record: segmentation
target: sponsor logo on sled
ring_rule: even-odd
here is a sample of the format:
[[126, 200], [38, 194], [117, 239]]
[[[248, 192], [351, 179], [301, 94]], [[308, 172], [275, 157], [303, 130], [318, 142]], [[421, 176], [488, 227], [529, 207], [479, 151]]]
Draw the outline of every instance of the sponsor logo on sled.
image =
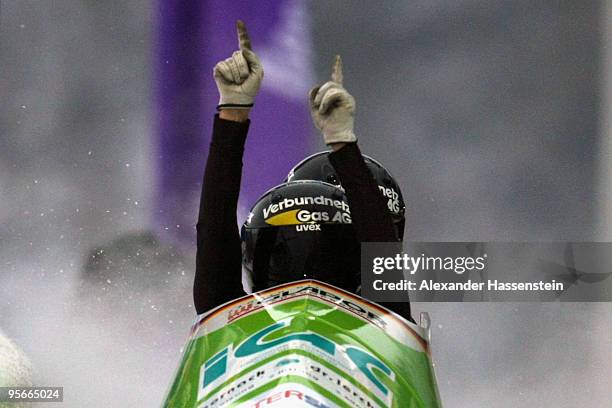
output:
[[[345, 379], [347, 375], [358, 380], [359, 383], [365, 385], [375, 397], [387, 403], [392, 402], [393, 392], [384, 384], [395, 381], [395, 374], [388, 365], [368, 351], [355, 345], [346, 345], [340, 346], [322, 334], [309, 331], [290, 331], [284, 335], [288, 328], [286, 322], [277, 322], [253, 334], [235, 348], [230, 345], [205, 362], [200, 369], [200, 388], [198, 392], [198, 399], [205, 398], [216, 406], [234, 400], [246, 390], [252, 390], [257, 383], [270, 381], [277, 377], [292, 375], [308, 378], [326, 388], [337, 387], [336, 393], [347, 394], [342, 397], [364, 402], [363, 407], [371, 406], [370, 398], [359, 387], [355, 387], [351, 382]], [[286, 352], [287, 348], [304, 350], [305, 356], [283, 358], [264, 364], [223, 386], [227, 379], [229, 370], [233, 373], [241, 372], [248, 366], [257, 366], [257, 361], [266, 359], [275, 354]], [[311, 354], [327, 362], [322, 364], [311, 358]], [[336, 371], [326, 367], [337, 367]]]

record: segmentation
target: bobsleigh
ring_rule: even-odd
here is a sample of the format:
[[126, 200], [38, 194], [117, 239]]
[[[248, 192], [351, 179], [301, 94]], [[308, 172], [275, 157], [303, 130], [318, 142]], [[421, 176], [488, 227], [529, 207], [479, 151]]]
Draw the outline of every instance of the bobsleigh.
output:
[[333, 286], [315, 280], [303, 280], [273, 287], [229, 302], [199, 316], [192, 329], [176, 374], [163, 403], [163, 407], [184, 408], [188, 407], [209, 408], [227, 407], [254, 408], [351, 408], [355, 407], [432, 408], [441, 406], [430, 353], [428, 326], [414, 324], [381, 306]]

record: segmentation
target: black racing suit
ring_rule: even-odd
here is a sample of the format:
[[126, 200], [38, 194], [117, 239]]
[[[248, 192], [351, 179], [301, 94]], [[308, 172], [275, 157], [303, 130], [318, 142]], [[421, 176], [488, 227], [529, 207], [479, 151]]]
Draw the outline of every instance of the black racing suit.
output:
[[[240, 187], [244, 146], [250, 122], [237, 122], [224, 120], [215, 115], [213, 133], [204, 176], [197, 228], [197, 242], [196, 271], [194, 285], [194, 303], [198, 315], [226, 302], [245, 295], [242, 285], [242, 261], [241, 246], [237, 222], [237, 206]], [[344, 188], [351, 211], [352, 222], [359, 242], [388, 242], [395, 241], [395, 233], [391, 217], [376, 184], [367, 167], [356, 143], [350, 143], [337, 151], [330, 153], [329, 158]], [[409, 302], [389, 303], [379, 303], [412, 321]]]

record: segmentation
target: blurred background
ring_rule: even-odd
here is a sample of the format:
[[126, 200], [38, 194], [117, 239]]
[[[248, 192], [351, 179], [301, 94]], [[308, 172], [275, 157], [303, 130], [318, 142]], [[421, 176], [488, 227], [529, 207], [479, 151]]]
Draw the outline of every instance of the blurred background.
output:
[[[612, 153], [610, 109], [612, 98], [612, 56], [609, 47], [612, 5], [603, 0], [581, 2], [450, 0], [368, 2], [364, 1], [282, 1], [244, 2], [156, 0], [92, 1], [93, 0], [1, 2], [0, 8], [0, 329], [30, 357], [35, 384], [64, 386], [65, 407], [158, 406], [169, 386], [195, 313], [192, 299], [197, 203], [217, 95], [211, 73], [213, 65], [236, 49], [234, 20], [244, 18], [267, 75], [252, 114], [238, 222], [261, 193], [280, 182], [299, 159], [324, 147], [309, 119], [305, 97], [309, 87], [327, 80], [334, 54], [344, 58], [345, 86], [357, 99], [356, 131], [363, 151], [384, 163], [399, 181], [407, 204], [407, 241], [612, 241]], [[612, 406], [609, 388], [612, 375], [612, 307], [604, 303], [418, 303], [413, 309], [429, 312], [433, 323], [433, 351], [441, 395], [446, 407], [537, 407]]]

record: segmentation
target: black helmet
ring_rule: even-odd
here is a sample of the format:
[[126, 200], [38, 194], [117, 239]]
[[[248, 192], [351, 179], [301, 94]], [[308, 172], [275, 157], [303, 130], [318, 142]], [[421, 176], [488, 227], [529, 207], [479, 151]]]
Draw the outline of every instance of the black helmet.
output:
[[[395, 179], [387, 169], [378, 161], [366, 155], [362, 155], [375, 180], [379, 189], [385, 200], [392, 217], [398, 239], [403, 240], [405, 220], [405, 206], [401, 190]], [[317, 180], [329, 183], [334, 185], [341, 186], [340, 181], [328, 157], [330, 151], [324, 151], [312, 155], [304, 159], [291, 169], [285, 181], [310, 180]]]
[[357, 290], [360, 282], [360, 246], [351, 223], [350, 210], [343, 190], [331, 184], [318, 181], [307, 180], [281, 184], [265, 193], [253, 207], [241, 230], [244, 281], [247, 291], [256, 291], [279, 284], [307, 278], [317, 279], [351, 291]]

